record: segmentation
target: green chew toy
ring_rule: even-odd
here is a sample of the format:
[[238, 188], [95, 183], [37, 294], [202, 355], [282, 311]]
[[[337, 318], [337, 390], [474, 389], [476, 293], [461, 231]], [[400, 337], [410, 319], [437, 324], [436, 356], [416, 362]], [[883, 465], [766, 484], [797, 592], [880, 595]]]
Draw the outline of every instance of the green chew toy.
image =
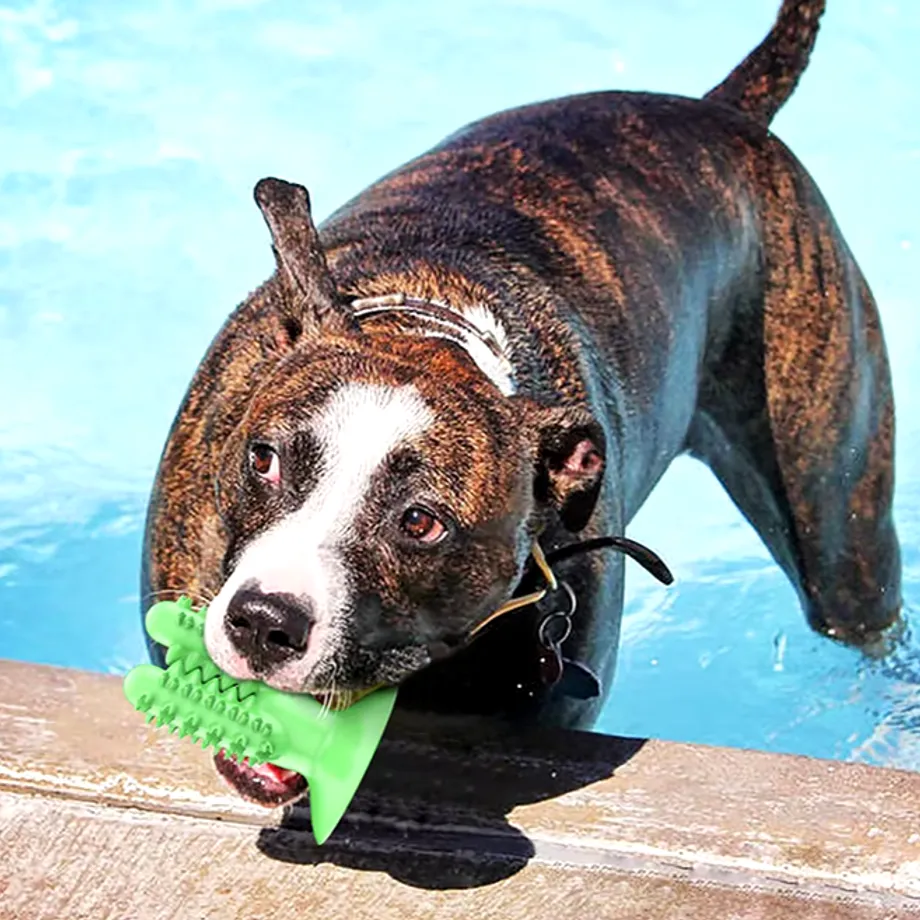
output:
[[253, 765], [267, 762], [301, 774], [308, 780], [312, 827], [317, 844], [323, 844], [345, 813], [371, 761], [395, 704], [396, 690], [391, 688], [374, 691], [343, 711], [330, 711], [310, 696], [282, 692], [256, 681], [237, 681], [220, 670], [207, 655], [203, 637], [206, 608], [194, 610], [188, 597], [175, 602], [159, 602], [149, 610], [144, 621], [148, 634], [167, 649], [165, 670], [150, 664], [136, 666], [125, 676], [124, 691], [129, 701], [151, 721], [200, 743], [205, 748], [213, 747]]

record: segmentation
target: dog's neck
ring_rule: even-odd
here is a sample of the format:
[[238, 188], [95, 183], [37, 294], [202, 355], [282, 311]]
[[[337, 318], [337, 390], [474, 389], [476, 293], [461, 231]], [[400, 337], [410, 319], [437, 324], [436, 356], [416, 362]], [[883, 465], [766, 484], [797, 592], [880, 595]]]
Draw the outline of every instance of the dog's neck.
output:
[[462, 347], [485, 376], [506, 396], [512, 395], [516, 389], [509, 343], [503, 326], [489, 309], [479, 304], [455, 308], [441, 301], [398, 293], [356, 299], [351, 302], [352, 315], [359, 322], [376, 317], [398, 315], [422, 321], [417, 333], [429, 337], [444, 338]]

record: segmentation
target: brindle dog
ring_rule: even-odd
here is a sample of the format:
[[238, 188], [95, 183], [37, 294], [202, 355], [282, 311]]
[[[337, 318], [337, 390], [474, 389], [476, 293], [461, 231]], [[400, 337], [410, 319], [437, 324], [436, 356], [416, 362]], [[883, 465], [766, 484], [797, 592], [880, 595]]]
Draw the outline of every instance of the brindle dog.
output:
[[[501, 616], [470, 644], [463, 641], [526, 580], [533, 541], [550, 551], [580, 536], [620, 535], [674, 457], [687, 450], [708, 463], [796, 587], [811, 626], [846, 642], [863, 643], [896, 621], [900, 604], [899, 548], [892, 520], [894, 415], [888, 363], [874, 298], [814, 181], [767, 126], [796, 85], [815, 41], [823, 0], [785, 0], [771, 33], [748, 58], [702, 100], [647, 93], [592, 93], [511, 110], [475, 123], [376, 183], [334, 214], [316, 233], [305, 188], [272, 179], [259, 182], [255, 196], [271, 232], [278, 270], [231, 315], [201, 363], [169, 434], [148, 515], [142, 595], [144, 605], [171, 592], [210, 601], [206, 639], [216, 661], [233, 674], [336, 700], [381, 684], [402, 684], [401, 701], [438, 710], [530, 715], [558, 725], [591, 726], [604, 695], [562, 693], [540, 669], [537, 608]], [[563, 651], [611, 686], [622, 609], [623, 557], [601, 552], [570, 559], [558, 568], [579, 601]], [[273, 768], [254, 769], [218, 756], [219, 769], [244, 795], [269, 804], [286, 801], [303, 791], [303, 779]]]

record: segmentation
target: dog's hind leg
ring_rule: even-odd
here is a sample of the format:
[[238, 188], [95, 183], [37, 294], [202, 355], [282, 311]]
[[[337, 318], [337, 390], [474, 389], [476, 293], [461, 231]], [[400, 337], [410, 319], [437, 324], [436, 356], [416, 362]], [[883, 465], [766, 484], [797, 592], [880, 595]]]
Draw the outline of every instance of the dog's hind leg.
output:
[[814, 183], [787, 155], [757, 179], [761, 190], [766, 189], [763, 214], [763, 300], [737, 309], [729, 338], [720, 343], [718, 354], [704, 369], [697, 409], [688, 437], [688, 449], [709, 464], [795, 585], [812, 627], [848, 642], [865, 643], [897, 619], [900, 605], [900, 554], [892, 517], [894, 413], [889, 367], [876, 306], [870, 291]]

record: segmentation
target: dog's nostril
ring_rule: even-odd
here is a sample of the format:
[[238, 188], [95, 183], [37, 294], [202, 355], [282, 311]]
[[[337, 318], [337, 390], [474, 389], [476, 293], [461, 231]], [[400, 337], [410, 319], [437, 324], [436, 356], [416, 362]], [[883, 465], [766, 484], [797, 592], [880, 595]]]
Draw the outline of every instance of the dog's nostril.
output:
[[299, 642], [281, 630], [277, 629], [268, 631], [267, 640], [271, 644], [298, 651], [303, 649], [305, 642]]
[[232, 616], [228, 621], [231, 628], [239, 630], [247, 630], [252, 628], [249, 620], [241, 616]]

